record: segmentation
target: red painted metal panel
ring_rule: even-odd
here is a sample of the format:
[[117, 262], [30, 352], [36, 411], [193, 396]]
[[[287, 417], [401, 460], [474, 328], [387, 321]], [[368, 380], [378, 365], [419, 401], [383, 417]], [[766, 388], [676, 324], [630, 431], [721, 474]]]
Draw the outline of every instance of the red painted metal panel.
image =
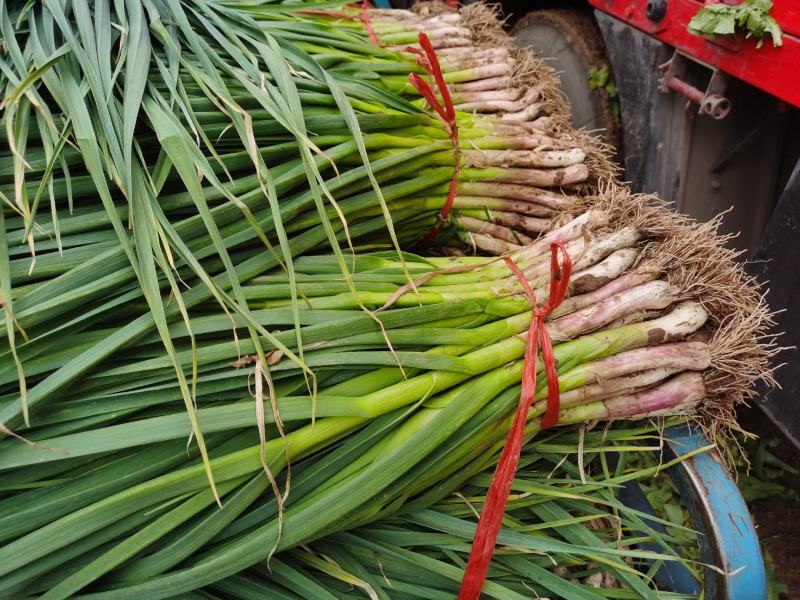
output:
[[757, 50], [755, 40], [745, 40], [743, 36], [711, 39], [691, 34], [686, 25], [704, 4], [699, 0], [669, 0], [666, 16], [659, 22], [654, 23], [648, 19], [645, 13], [646, 0], [588, 0], [593, 6], [620, 19], [695, 58], [767, 92], [795, 106], [800, 107], [800, 3], [796, 0], [774, 0], [773, 14], [784, 32], [783, 46], [774, 49], [770, 40], [765, 40], [763, 47]]
[[773, 0], [773, 7], [770, 13], [778, 22], [784, 32], [794, 36], [800, 37], [800, 2], [797, 0]]

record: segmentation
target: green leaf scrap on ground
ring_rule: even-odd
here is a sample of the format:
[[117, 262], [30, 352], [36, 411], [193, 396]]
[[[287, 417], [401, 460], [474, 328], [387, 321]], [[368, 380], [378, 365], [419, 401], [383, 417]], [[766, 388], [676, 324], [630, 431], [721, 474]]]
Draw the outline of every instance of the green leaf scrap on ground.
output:
[[744, 453], [737, 453], [730, 449], [728, 454], [733, 457], [733, 464], [738, 474], [737, 481], [741, 492], [746, 502], [750, 503], [775, 496], [783, 496], [796, 502], [800, 500], [800, 496], [796, 491], [785, 485], [780, 480], [790, 475], [799, 475], [800, 471], [777, 457], [770, 449], [778, 446], [778, 440], [773, 438], [739, 440]]
[[781, 600], [782, 597], [788, 597], [789, 591], [788, 585], [779, 578], [775, 572], [775, 568], [773, 559], [769, 551], [762, 548], [764, 558], [765, 566], [767, 573], [767, 600]]
[[757, 48], [762, 47], [765, 37], [770, 36], [774, 47], [782, 46], [782, 32], [776, 20], [768, 14], [773, 5], [771, 0], [746, 0], [736, 7], [720, 3], [703, 6], [690, 22], [688, 28], [691, 33], [708, 37], [736, 34], [737, 28], [745, 30], [747, 38], [753, 37], [757, 39]]

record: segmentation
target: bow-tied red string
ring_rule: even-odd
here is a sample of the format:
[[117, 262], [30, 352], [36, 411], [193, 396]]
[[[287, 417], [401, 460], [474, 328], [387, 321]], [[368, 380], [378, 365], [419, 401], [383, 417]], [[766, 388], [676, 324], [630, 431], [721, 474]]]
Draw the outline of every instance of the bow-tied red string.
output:
[[368, 9], [371, 8], [371, 3], [367, 0], [361, 0], [363, 1], [347, 5], [349, 6], [353, 6], [360, 9], [361, 20], [373, 44], [381, 46], [378, 36], [373, 27], [370, 18]]
[[[402, 50], [415, 54], [418, 62], [431, 77], [442, 98], [440, 102], [431, 85], [415, 73], [409, 74], [409, 81], [428, 103], [445, 125], [454, 149], [455, 159], [454, 172], [451, 179], [446, 200], [439, 214], [437, 223], [418, 246], [422, 248], [430, 246], [437, 237], [446, 224], [456, 196], [461, 168], [461, 154], [459, 142], [459, 134], [455, 108], [444, 78], [436, 52], [429, 38], [424, 32], [420, 32], [418, 37], [421, 50], [408, 46]], [[379, 39], [371, 23], [368, 10], [371, 6], [368, 0], [348, 5], [360, 9], [361, 19], [373, 43], [381, 47]]]
[[[551, 246], [551, 278], [548, 302], [539, 309], [533, 291], [524, 274], [511, 258], [505, 257], [505, 261], [513, 273], [517, 276], [532, 307], [532, 318], [528, 333], [524, 358], [520, 400], [514, 420], [489, 488], [473, 541], [472, 547], [458, 596], [458, 600], [477, 600], [481, 593], [493, 554], [507, 502], [512, 486], [520, 456], [528, 413], [535, 397], [537, 376], [537, 355], [540, 342], [548, 387], [548, 396], [546, 412], [541, 419], [541, 429], [557, 425], [560, 409], [559, 385], [552, 343], [545, 325], [545, 320], [552, 311], [560, 305], [566, 294], [572, 269], [572, 263], [562, 242], [553, 242]], [[562, 263], [557, 262], [559, 250], [562, 256]]]
[[[545, 325], [545, 320], [562, 302], [566, 294], [572, 269], [572, 264], [563, 242], [553, 242], [551, 246], [551, 276], [548, 302], [539, 309], [533, 291], [524, 274], [509, 256], [503, 259], [519, 280], [532, 308], [532, 316], [526, 343], [520, 399], [514, 420], [488, 491], [459, 593], [458, 600], [478, 600], [485, 581], [520, 456], [528, 412], [534, 401], [536, 390], [538, 349], [540, 345], [548, 386], [548, 398], [545, 412], [541, 419], [540, 428], [545, 429], [557, 424], [560, 411], [559, 385], [552, 343]], [[426, 248], [436, 239], [446, 223], [456, 195], [461, 167], [461, 156], [456, 112], [434, 48], [426, 34], [421, 32], [418, 39], [423, 52], [411, 47], [405, 49], [417, 55], [418, 62], [432, 78], [442, 98], [440, 103], [430, 84], [414, 73], [409, 74], [409, 80], [444, 123], [448, 131], [455, 153], [455, 164], [445, 203], [440, 212], [438, 222], [420, 245]], [[369, 1], [363, 0], [355, 5], [361, 9], [361, 18], [372, 42], [381, 45], [372, 25], [368, 15]], [[448, 0], [448, 6], [458, 6], [454, 0]], [[562, 256], [562, 263], [557, 262], [559, 250]]]
[[355, 16], [349, 13], [320, 9], [302, 9], [297, 11], [298, 14], [319, 15], [337, 19], [348, 20], [353, 20], [360, 19], [369, 35], [371, 41], [376, 45], [381, 46], [378, 36], [372, 25], [369, 14], [368, 9], [372, 8], [371, 3], [367, 0], [363, 0], [360, 2], [347, 3], [345, 7], [359, 9], [359, 16]]
[[456, 111], [448, 89], [435, 51], [427, 35], [423, 31], [419, 36], [419, 42], [424, 54], [418, 57], [418, 61], [432, 78], [442, 98], [441, 103], [429, 83], [414, 73], [409, 74], [409, 81], [419, 92], [444, 123], [447, 129], [455, 154], [454, 172], [451, 179], [445, 203], [440, 211], [437, 223], [420, 245], [422, 247], [427, 247], [435, 240], [446, 223], [457, 193], [461, 166], [461, 156], [458, 125], [456, 119]]

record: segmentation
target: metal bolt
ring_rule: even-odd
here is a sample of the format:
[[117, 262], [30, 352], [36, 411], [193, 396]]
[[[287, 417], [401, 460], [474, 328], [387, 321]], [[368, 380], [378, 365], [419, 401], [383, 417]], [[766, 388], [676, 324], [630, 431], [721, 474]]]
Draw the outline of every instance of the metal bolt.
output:
[[730, 100], [717, 94], [709, 94], [700, 104], [700, 108], [699, 110], [701, 114], [706, 114], [717, 120], [723, 119], [730, 113], [732, 106]]
[[645, 12], [648, 19], [654, 22], [660, 22], [665, 17], [667, 10], [667, 0], [649, 0], [646, 5]]

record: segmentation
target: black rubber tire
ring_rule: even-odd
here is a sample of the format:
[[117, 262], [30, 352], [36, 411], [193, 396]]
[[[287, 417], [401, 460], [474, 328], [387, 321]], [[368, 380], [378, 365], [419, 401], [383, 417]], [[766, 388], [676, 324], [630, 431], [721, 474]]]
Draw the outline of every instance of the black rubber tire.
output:
[[610, 64], [607, 58], [602, 35], [590, 11], [570, 9], [544, 9], [528, 13], [517, 22], [510, 33], [518, 47], [531, 49], [560, 75], [563, 92], [571, 104], [573, 123], [576, 127], [595, 132], [606, 142], [615, 147], [621, 157], [621, 129], [619, 119], [613, 114], [612, 100], [604, 89], [591, 90], [589, 86], [589, 73], [591, 68], [599, 69]]

